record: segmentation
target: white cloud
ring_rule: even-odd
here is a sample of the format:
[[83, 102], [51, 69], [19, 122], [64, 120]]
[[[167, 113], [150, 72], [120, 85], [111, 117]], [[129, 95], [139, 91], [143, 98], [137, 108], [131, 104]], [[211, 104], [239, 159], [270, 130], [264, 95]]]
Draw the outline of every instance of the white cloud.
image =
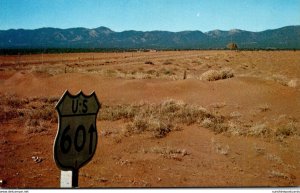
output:
[[200, 13], [199, 12], [195, 15], [198, 17], [200, 17]]

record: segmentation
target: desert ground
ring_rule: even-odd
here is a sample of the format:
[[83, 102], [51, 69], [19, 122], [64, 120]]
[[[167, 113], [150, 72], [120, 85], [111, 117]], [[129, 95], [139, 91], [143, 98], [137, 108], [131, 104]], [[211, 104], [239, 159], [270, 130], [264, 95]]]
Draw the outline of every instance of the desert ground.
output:
[[75, 95], [81, 90], [87, 95], [94, 91], [102, 105], [97, 118], [98, 142], [96, 153], [91, 161], [79, 171], [79, 187], [259, 187], [300, 186], [300, 51], [153, 51], [149, 52], [40, 54], [28, 55], [0, 56], [0, 172], [1, 188], [60, 188], [60, 171], [53, 160], [53, 145], [58, 127], [58, 119], [55, 105], [66, 90]]

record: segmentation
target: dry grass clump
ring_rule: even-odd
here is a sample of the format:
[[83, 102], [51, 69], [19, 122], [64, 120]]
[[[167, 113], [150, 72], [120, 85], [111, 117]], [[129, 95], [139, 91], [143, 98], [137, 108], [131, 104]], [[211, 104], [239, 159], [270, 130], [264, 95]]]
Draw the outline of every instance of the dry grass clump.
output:
[[175, 75], [175, 73], [170, 69], [163, 68], [159, 71], [161, 71], [161, 73], [168, 76]]
[[98, 117], [99, 120], [105, 120], [114, 121], [122, 119], [133, 119], [140, 107], [139, 106], [127, 105], [122, 105], [110, 106], [104, 105], [102, 107]]
[[23, 116], [23, 112], [19, 109], [23, 109], [25, 105], [29, 103], [28, 99], [22, 99], [14, 95], [2, 94], [4, 95], [0, 95], [1, 99], [0, 104], [0, 121], [5, 122], [19, 117]]
[[54, 107], [54, 106], [45, 105], [44, 107], [40, 108], [32, 108], [29, 110], [28, 111], [28, 115], [29, 119], [36, 119], [47, 120], [53, 122], [57, 122], [57, 113]]
[[286, 76], [278, 74], [273, 74], [275, 75], [272, 75], [271, 79], [280, 84], [284, 86], [287, 86], [292, 88], [296, 88], [298, 85], [298, 79], [293, 79], [289, 80]]
[[248, 135], [253, 136], [260, 136], [265, 137], [270, 135], [271, 134], [271, 130], [268, 128], [266, 124], [259, 124], [252, 126], [249, 130]]
[[294, 88], [296, 88], [298, 84], [298, 80], [294, 79], [290, 80], [287, 84], [287, 86]]
[[289, 136], [298, 135], [300, 135], [300, 134], [299, 130], [297, 126], [299, 126], [294, 122], [290, 122], [287, 124], [278, 126], [275, 131], [275, 136], [281, 138], [285, 138]]
[[155, 65], [154, 64], [152, 61], [145, 61], [145, 64]]
[[14, 108], [12, 108], [0, 106], [0, 121], [3, 122], [10, 121], [8, 120], [14, 119], [18, 117], [19, 117], [19, 115], [18, 111]]
[[234, 121], [228, 121], [226, 125], [227, 126], [227, 130], [226, 132], [232, 135], [241, 136], [246, 136], [247, 132], [247, 131], [241, 124], [241, 123]]
[[236, 111], [232, 112], [230, 114], [231, 119], [232, 118], [238, 118], [242, 116], [243, 115], [239, 112]]
[[165, 60], [163, 63], [163, 65], [171, 65], [172, 63], [172, 61], [170, 60]]
[[1, 98], [0, 105], [3, 106], [8, 106], [12, 108], [20, 108], [22, 107], [29, 102], [28, 99], [22, 99], [20, 98], [16, 95], [2, 94], [1, 96], [0, 94]]
[[132, 123], [127, 124], [127, 132], [130, 134], [139, 134], [145, 132], [150, 132], [154, 138], [161, 138], [166, 136], [174, 127], [174, 125], [169, 122], [165, 120], [153, 119], [155, 118], [148, 119], [145, 117], [140, 116], [136, 116], [133, 121]]
[[214, 121], [219, 118], [217, 117], [204, 108], [200, 106], [193, 105], [189, 105], [180, 101], [176, 101], [171, 99], [172, 100], [167, 100], [162, 103], [159, 107], [159, 111], [163, 117], [164, 116], [169, 117], [174, 121], [178, 123], [181, 123], [189, 125], [196, 123], [200, 123], [206, 118], [210, 118], [214, 120]]
[[266, 112], [270, 110], [270, 106], [267, 104], [263, 104], [259, 106], [258, 107], [259, 111], [264, 112]]
[[217, 134], [221, 133], [228, 132], [229, 128], [228, 122], [225, 122], [225, 117], [221, 116], [216, 116], [212, 117], [208, 117], [202, 120], [202, 122], [200, 124], [201, 126], [209, 129], [215, 133]]
[[49, 126], [47, 125], [45, 121], [41, 121], [36, 119], [27, 119], [27, 121], [25, 123], [25, 134], [31, 134], [35, 133], [33, 134], [40, 133], [46, 131]]
[[214, 81], [222, 79], [226, 79], [234, 77], [234, 74], [232, 69], [230, 68], [223, 68], [225, 69], [217, 70], [209, 70], [203, 73], [200, 77], [201, 80], [212, 81]]
[[288, 82], [288, 81], [287, 77], [283, 76], [285, 75], [275, 74], [270, 78], [272, 79], [276, 82], [277, 82], [282, 85], [285, 86], [287, 86]]
[[272, 178], [279, 178], [286, 179], [290, 179], [290, 176], [287, 174], [281, 172], [279, 171], [273, 170], [269, 172], [269, 177]]
[[185, 156], [190, 155], [190, 151], [189, 153], [186, 149], [167, 147], [158, 147], [156, 146], [149, 149], [143, 149], [143, 153], [153, 153], [158, 154], [164, 157], [165, 158], [170, 159], [174, 159], [180, 161], [182, 161], [182, 158]]
[[278, 164], [282, 164], [283, 163], [282, 159], [278, 156], [274, 154], [269, 154], [269, 153], [265, 156], [267, 160], [274, 162]]
[[229, 145], [225, 145], [219, 142], [218, 142], [213, 138], [211, 139], [212, 145], [212, 147], [215, 152], [223, 155], [228, 155], [230, 150], [230, 149]]

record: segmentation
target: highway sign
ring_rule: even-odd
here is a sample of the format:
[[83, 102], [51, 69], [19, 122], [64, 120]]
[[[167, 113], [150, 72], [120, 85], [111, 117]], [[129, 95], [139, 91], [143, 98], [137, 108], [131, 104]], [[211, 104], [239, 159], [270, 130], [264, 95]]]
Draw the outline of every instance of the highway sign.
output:
[[56, 107], [59, 116], [58, 125], [58, 129], [56, 137], [54, 143], [54, 159], [57, 165], [60, 169], [65, 171], [69, 170], [76, 171], [83, 166], [89, 162], [92, 158], [95, 152], [97, 145], [97, 140], [98, 142], [96, 123], [97, 114], [101, 106], [94, 91], [91, 95], [86, 95], [81, 91], [76, 95], [71, 95], [67, 90], [57, 104]]

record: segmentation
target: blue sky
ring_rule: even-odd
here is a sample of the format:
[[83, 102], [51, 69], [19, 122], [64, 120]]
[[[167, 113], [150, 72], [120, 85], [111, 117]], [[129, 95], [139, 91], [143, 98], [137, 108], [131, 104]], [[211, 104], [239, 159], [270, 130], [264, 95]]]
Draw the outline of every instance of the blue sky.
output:
[[225, 30], [236, 29], [240, 29], [252, 31], [262, 31], [268, 29], [273, 29], [289, 25], [300, 25], [300, 0], [0, 0], [0, 29], [32, 29], [44, 27], [50, 27], [65, 28], [78, 27], [95, 28], [101, 26], [105, 26], [110, 28], [115, 31], [134, 30], [146, 31], [159, 30], [175, 31], [192, 30], [199, 30], [204, 32], [216, 29]]

